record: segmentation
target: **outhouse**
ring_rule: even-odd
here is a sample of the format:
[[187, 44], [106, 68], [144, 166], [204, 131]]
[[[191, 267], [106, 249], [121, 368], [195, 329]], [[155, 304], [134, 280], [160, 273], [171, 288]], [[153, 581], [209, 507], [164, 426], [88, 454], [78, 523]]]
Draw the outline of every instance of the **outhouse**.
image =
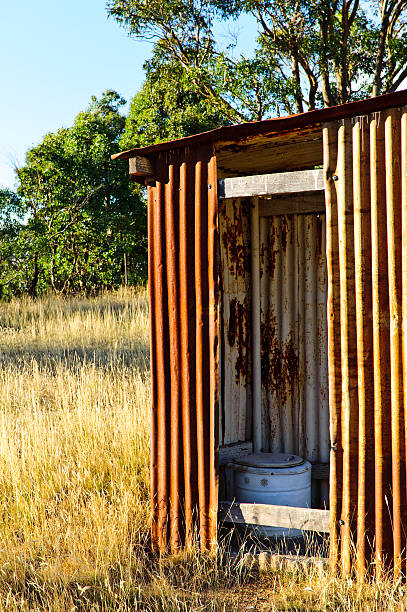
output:
[[[152, 539], [155, 548], [177, 550], [198, 534], [203, 548], [216, 542], [218, 514], [231, 498], [227, 464], [254, 453], [282, 453], [301, 457], [312, 465], [311, 509], [289, 508], [283, 520], [269, 506], [271, 521], [301, 521], [323, 531], [328, 523], [331, 567], [363, 573], [367, 562], [392, 564], [396, 575], [403, 571], [406, 543], [407, 291], [407, 90], [374, 98], [292, 116], [224, 127], [193, 136], [120, 153], [116, 157], [128, 159], [131, 177], [148, 187], [148, 217], [152, 395], [151, 474], [153, 526]], [[256, 522], [249, 503], [239, 510], [247, 522]]]

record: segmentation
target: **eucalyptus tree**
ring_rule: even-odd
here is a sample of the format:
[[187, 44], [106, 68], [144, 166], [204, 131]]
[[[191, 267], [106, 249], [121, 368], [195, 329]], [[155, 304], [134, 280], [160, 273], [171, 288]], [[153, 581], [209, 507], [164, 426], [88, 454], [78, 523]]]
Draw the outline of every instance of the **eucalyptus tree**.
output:
[[[407, 0], [249, 0], [108, 0], [107, 10], [133, 37], [154, 42], [154, 58], [187, 80], [192, 91], [219, 111], [225, 121], [238, 121], [258, 119], [281, 113], [298, 112], [345, 102], [368, 96], [394, 91], [407, 76]], [[250, 57], [237, 56], [231, 47], [222, 48], [216, 41], [216, 24], [223, 20], [237, 19], [245, 14], [254, 17], [257, 23], [257, 34]], [[147, 79], [152, 65], [146, 64]], [[246, 37], [244, 26], [241, 36]]]
[[[108, 4], [108, 11], [133, 37], [154, 41], [153, 61], [146, 64], [147, 77], [159, 67], [162, 77], [162, 89], [166, 88], [166, 75], [170, 74], [188, 83], [188, 89], [218, 112], [225, 122], [233, 122], [262, 117], [273, 109], [280, 80], [279, 75], [270, 69], [272, 63], [260, 52], [254, 53], [253, 57], [236, 59], [226, 50], [220, 49], [215, 40], [214, 27], [225, 11], [222, 7], [217, 7], [214, 2], [202, 0], [151, 0], [147, 2], [140, 0], [111, 0]], [[172, 88], [173, 78], [169, 79]]]
[[[46, 135], [41, 143], [28, 151], [25, 164], [16, 170], [18, 182], [16, 194], [3, 200], [8, 208], [7, 223], [3, 222], [4, 235], [11, 236], [11, 220], [19, 218], [14, 243], [14, 259], [18, 256], [19, 287], [33, 296], [49, 288], [61, 293], [78, 292], [90, 293], [104, 287], [117, 286], [126, 279], [134, 283], [146, 278], [146, 218], [145, 203], [137, 188], [131, 185], [124, 162], [110, 160], [110, 156], [119, 150], [119, 140], [124, 131], [125, 119], [120, 110], [125, 102], [116, 92], [108, 91], [99, 99], [94, 97], [88, 109], [78, 114], [72, 126]], [[14, 275], [10, 259], [7, 272], [3, 270], [3, 275]], [[14, 214], [10, 216], [12, 203]]]
[[20, 203], [17, 194], [7, 187], [0, 190], [0, 300], [4, 295], [17, 293], [20, 288], [21, 265], [19, 247], [19, 240], [21, 236], [22, 220], [20, 213]]
[[126, 120], [126, 127], [120, 142], [121, 148], [126, 149], [137, 146], [144, 146], [152, 143], [180, 137], [208, 130], [228, 121], [216, 105], [211, 104], [210, 100], [197, 93], [191, 85], [186, 72], [175, 62], [163, 61], [156, 50], [153, 58], [148, 62], [147, 78], [140, 91], [133, 97]]

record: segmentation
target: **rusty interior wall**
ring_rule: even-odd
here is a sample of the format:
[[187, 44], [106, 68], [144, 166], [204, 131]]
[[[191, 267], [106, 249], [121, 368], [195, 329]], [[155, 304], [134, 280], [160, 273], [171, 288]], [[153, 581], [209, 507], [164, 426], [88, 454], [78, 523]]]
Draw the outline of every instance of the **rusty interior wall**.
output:
[[155, 549], [177, 551], [181, 546], [190, 544], [197, 530], [202, 548], [208, 548], [216, 542], [217, 516], [217, 468], [216, 464], [218, 409], [218, 254], [219, 250], [216, 161], [211, 145], [203, 145], [192, 150], [186, 148], [160, 153], [155, 160], [156, 183], [148, 188], [149, 270], [152, 396], [151, 483], [152, 513], [152, 542]]
[[379, 572], [384, 565], [393, 567], [396, 578], [405, 570], [406, 540], [406, 466], [405, 447], [407, 403], [407, 108], [391, 110], [324, 125], [324, 156], [327, 221], [328, 315], [328, 347], [331, 447], [330, 493], [331, 515], [330, 557], [332, 569], [340, 567], [344, 574], [350, 574], [354, 566], [361, 579], [370, 563]]
[[[262, 433], [264, 451], [297, 453], [315, 463], [329, 463], [329, 419], [328, 396], [326, 299], [325, 215], [305, 214], [260, 217], [261, 329], [261, 354], [263, 420]], [[221, 445], [252, 439], [251, 356], [250, 217], [250, 199], [227, 199], [220, 202], [220, 240], [221, 254], [223, 354], [222, 365], [222, 398], [219, 425]], [[328, 507], [328, 481], [313, 481], [313, 506]]]
[[[325, 214], [294, 214], [260, 218], [261, 330], [261, 357], [263, 420], [263, 451], [293, 453], [305, 458], [312, 463], [329, 463], [329, 428], [326, 299], [327, 290], [325, 240]], [[328, 481], [313, 481], [313, 497], [312, 502], [314, 507], [328, 507]]]
[[222, 313], [223, 347], [221, 395], [222, 395], [221, 409], [219, 413], [219, 444], [228, 444], [252, 439], [251, 422], [252, 409], [251, 402], [251, 305], [250, 282], [250, 199], [227, 199], [220, 201], [219, 210], [222, 298]]

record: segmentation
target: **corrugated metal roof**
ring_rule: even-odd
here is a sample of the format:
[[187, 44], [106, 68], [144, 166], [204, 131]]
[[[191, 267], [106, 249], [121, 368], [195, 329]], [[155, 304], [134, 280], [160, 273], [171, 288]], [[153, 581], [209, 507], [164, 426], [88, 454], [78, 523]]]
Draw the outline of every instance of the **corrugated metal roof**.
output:
[[112, 159], [128, 159], [137, 155], [148, 155], [177, 148], [212, 142], [233, 142], [253, 138], [260, 135], [273, 134], [298, 130], [317, 124], [321, 124], [330, 121], [376, 112], [390, 108], [402, 106], [407, 104], [407, 89], [364, 100], [294, 115], [222, 127], [209, 131], [175, 140], [156, 144], [140, 148], [135, 148], [112, 155]]

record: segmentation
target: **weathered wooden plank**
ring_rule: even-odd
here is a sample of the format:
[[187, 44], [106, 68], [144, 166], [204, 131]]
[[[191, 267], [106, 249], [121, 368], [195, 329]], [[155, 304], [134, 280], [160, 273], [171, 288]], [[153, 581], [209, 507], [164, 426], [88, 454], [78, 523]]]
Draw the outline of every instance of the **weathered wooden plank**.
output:
[[313, 509], [296, 507], [281, 506], [265, 504], [258, 504], [242, 503], [225, 501], [219, 503], [218, 518], [220, 521], [241, 524], [257, 525], [288, 528], [327, 533], [329, 532], [329, 518], [330, 512], [326, 510]]
[[269, 199], [259, 198], [259, 216], [264, 217], [281, 215], [298, 214], [325, 213], [325, 201], [324, 192], [317, 192], [305, 193], [286, 196], [274, 196]]
[[218, 178], [274, 172], [294, 170], [311, 169], [323, 162], [322, 151], [322, 136], [320, 126], [314, 126], [313, 134], [282, 134], [278, 136], [260, 138], [250, 143], [235, 143], [227, 145], [220, 143], [216, 145], [216, 152], [218, 171]]
[[149, 159], [145, 157], [140, 156], [136, 156], [129, 159], [129, 174], [132, 176], [149, 176], [153, 175], [153, 170], [152, 165]]
[[269, 195], [283, 193], [298, 193], [319, 191], [323, 191], [323, 169], [308, 170], [293, 172], [283, 172], [279, 173], [227, 178], [223, 179], [218, 182], [218, 195], [222, 198], [249, 197], [259, 195]]

